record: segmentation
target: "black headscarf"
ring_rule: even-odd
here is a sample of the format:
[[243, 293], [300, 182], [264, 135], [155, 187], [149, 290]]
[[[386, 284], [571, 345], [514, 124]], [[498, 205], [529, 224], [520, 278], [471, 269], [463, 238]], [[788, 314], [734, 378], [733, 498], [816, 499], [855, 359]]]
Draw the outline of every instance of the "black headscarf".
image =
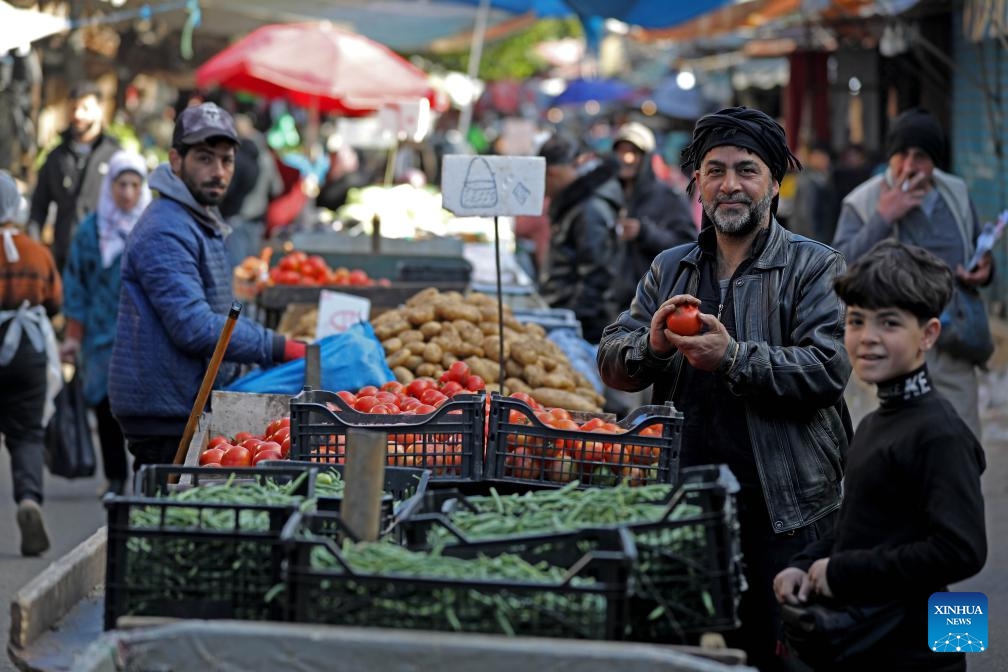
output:
[[[714, 147], [728, 145], [745, 148], [758, 155], [767, 165], [774, 179], [780, 183], [789, 170], [801, 170], [801, 163], [788, 148], [783, 127], [764, 112], [744, 107], [733, 107], [703, 116], [696, 124], [690, 144], [681, 151], [682, 168], [690, 174], [699, 169], [704, 156]], [[695, 181], [693, 177], [688, 187], [692, 194]]]

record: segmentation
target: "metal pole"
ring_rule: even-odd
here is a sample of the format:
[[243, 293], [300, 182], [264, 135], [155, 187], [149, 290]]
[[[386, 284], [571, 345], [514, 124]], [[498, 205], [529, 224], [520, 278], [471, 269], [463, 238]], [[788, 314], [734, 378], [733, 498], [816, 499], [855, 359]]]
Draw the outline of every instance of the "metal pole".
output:
[[[474, 80], [478, 76], [490, 8], [490, 0], [481, 0], [476, 17], [476, 21], [473, 33], [467, 73], [470, 80]], [[472, 119], [474, 101], [470, 100], [462, 108], [460, 113], [458, 129], [463, 136], [467, 138]]]

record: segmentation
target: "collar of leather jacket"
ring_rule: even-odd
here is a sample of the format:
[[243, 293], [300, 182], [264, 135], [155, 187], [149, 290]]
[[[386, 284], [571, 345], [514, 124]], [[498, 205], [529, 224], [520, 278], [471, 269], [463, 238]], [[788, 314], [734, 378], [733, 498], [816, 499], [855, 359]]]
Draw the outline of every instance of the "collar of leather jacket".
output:
[[[786, 266], [786, 251], [789, 232], [773, 217], [769, 227], [756, 236], [750, 258], [754, 259], [753, 268], [767, 269]], [[713, 254], [716, 247], [716, 232], [713, 225], [708, 225], [701, 230], [698, 236], [698, 246], [683, 259], [695, 266], [699, 263], [701, 255], [705, 253]]]

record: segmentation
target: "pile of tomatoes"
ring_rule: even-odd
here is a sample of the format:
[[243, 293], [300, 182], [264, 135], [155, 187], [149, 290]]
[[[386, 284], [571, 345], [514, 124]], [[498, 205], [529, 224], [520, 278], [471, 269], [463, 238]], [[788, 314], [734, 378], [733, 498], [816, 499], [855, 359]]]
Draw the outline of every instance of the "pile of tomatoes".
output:
[[[391, 381], [379, 387], [369, 385], [361, 388], [355, 393], [347, 391], [340, 391], [336, 393], [346, 405], [357, 411], [372, 414], [403, 415], [424, 415], [432, 413], [448, 400], [458, 394], [473, 394], [485, 389], [485, 381], [479, 376], [471, 373], [470, 368], [463, 360], [455, 361], [437, 380], [429, 377], [419, 377], [406, 384], [396, 381]], [[340, 410], [331, 406], [329, 410]]]
[[261, 461], [287, 459], [290, 448], [290, 416], [285, 416], [270, 422], [263, 433], [259, 435], [246, 431], [237, 432], [234, 437], [218, 435], [210, 439], [208, 446], [199, 456], [199, 465], [207, 467], [246, 467], [258, 465]]
[[[653, 480], [653, 470], [659, 460], [659, 447], [636, 444], [628, 437], [607, 441], [599, 437], [567, 434], [562, 438], [546, 438], [528, 434], [523, 431], [504, 431], [505, 441], [504, 475], [523, 480], [545, 480], [563, 483], [578, 479], [584, 482], [592, 482], [593, 478], [603, 474], [611, 478], [622, 477], [632, 484], [643, 484]], [[575, 422], [567, 410], [559, 408], [544, 408], [528, 394], [517, 392], [509, 396], [523, 402], [530, 407], [533, 416], [546, 427], [567, 432], [600, 435], [615, 435], [626, 434], [628, 430], [617, 424], [595, 417], [581, 423]], [[508, 423], [512, 425], [533, 425], [530, 416], [522, 410], [513, 409], [509, 412]], [[661, 437], [663, 429], [659, 422], [643, 427], [635, 436]]]
[[360, 269], [349, 269], [341, 267], [332, 270], [320, 255], [309, 255], [304, 252], [295, 250], [283, 256], [268, 274], [270, 283], [276, 285], [321, 286], [386, 286], [390, 284], [388, 279], [375, 280], [369, 277], [366, 272]]

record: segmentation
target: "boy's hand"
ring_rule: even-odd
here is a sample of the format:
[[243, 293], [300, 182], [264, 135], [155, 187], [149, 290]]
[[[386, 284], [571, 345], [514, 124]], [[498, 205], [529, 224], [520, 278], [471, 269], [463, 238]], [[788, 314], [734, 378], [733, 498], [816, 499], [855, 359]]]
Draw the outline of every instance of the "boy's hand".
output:
[[828, 584], [827, 577], [827, 567], [830, 559], [828, 558], [821, 558], [813, 563], [808, 572], [810, 590], [829, 598], [834, 596]]
[[808, 576], [806, 572], [797, 568], [789, 567], [778, 573], [774, 579], [773, 584], [773, 588], [775, 596], [779, 603], [785, 603], [793, 605], [799, 604], [805, 601], [805, 598], [800, 597], [800, 589], [806, 585], [808, 581]]

